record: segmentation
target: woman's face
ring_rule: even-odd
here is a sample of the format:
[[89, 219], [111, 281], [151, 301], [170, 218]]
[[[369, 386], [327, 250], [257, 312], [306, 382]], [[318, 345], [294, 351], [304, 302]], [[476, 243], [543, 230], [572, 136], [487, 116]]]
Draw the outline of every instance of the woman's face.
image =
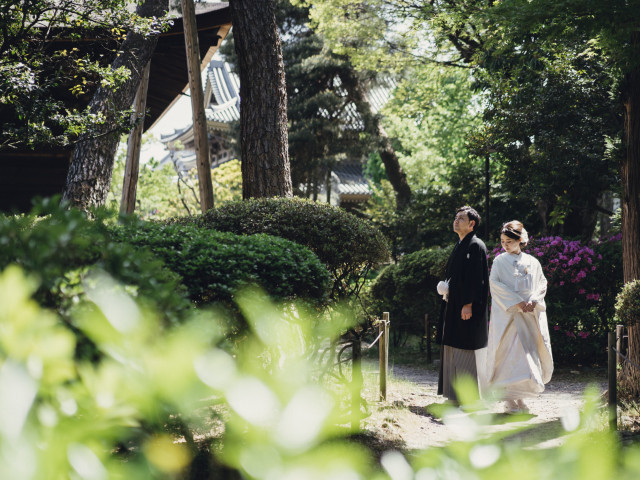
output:
[[520, 253], [520, 240], [516, 240], [509, 237], [504, 234], [501, 234], [501, 244], [504, 250], [508, 253], [515, 254]]

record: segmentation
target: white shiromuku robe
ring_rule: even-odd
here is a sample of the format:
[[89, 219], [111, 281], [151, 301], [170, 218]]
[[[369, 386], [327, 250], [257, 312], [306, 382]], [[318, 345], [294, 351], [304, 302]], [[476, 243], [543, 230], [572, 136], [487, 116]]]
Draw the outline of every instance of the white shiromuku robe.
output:
[[[497, 391], [506, 400], [512, 400], [535, 396], [544, 390], [544, 385], [550, 381], [553, 370], [553, 361], [544, 298], [548, 286], [539, 261], [527, 253], [511, 254], [504, 252], [495, 258], [491, 269], [489, 281], [492, 300], [486, 366], [488, 388]], [[523, 302], [533, 301], [537, 302], [534, 311], [525, 313], [517, 305]]]

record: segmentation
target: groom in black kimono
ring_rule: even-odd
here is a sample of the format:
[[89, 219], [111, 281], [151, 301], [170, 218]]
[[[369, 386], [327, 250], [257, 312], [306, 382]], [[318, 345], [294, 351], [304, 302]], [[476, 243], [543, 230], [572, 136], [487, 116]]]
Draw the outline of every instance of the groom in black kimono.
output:
[[476, 237], [475, 232], [480, 222], [480, 217], [474, 208], [466, 206], [457, 210], [452, 229], [459, 235], [459, 241], [454, 248], [449, 258], [446, 271], [446, 278], [448, 282], [448, 293], [443, 301], [438, 335], [441, 345], [441, 356], [438, 392], [457, 404], [458, 399], [453, 388], [456, 379], [461, 375], [467, 375], [477, 380], [480, 375], [484, 375], [484, 360], [488, 339], [488, 320], [487, 309], [489, 288], [487, 254], [487, 250], [483, 241]]

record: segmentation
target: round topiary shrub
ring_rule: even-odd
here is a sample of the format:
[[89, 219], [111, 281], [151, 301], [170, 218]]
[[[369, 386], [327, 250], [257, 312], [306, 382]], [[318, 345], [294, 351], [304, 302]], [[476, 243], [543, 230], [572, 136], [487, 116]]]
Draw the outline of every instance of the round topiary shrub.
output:
[[634, 280], [625, 284], [617, 296], [615, 308], [616, 314], [616, 322], [629, 326], [640, 324], [640, 280]]
[[241, 288], [251, 285], [258, 285], [274, 299], [302, 299], [318, 305], [326, 301], [330, 279], [326, 268], [310, 250], [291, 241], [263, 234], [259, 235], [243, 236], [201, 228], [193, 225], [166, 224], [147, 222], [135, 222], [128, 225], [115, 227], [112, 233], [122, 241], [139, 248], [146, 247], [174, 272], [180, 275], [192, 301], [199, 305], [220, 302], [231, 302], [235, 293]]
[[228, 203], [218, 208], [212, 209], [200, 216], [180, 219], [178, 223], [187, 224], [192, 223], [208, 229], [249, 235], [261, 233], [281, 237], [307, 247], [312, 250], [326, 266], [333, 278], [331, 298], [336, 299], [358, 295], [367, 274], [374, 266], [387, 260], [389, 253], [387, 241], [379, 230], [363, 220], [337, 207], [300, 198], [277, 198], [254, 199]]

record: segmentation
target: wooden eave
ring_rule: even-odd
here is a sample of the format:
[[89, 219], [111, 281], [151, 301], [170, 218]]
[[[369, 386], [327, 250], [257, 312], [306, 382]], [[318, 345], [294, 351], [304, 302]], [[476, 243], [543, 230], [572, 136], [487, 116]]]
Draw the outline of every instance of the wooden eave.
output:
[[[32, 197], [40, 196], [44, 197], [62, 193], [65, 183], [73, 146], [66, 148], [49, 148], [10, 150], [0, 150], [0, 211], [29, 211]], [[170, 29], [160, 35], [156, 49], [152, 57], [147, 103], [147, 115], [145, 119], [144, 130], [148, 130], [180, 97], [188, 87], [188, 74], [182, 18], [176, 18]], [[200, 54], [202, 61], [201, 70], [207, 65], [231, 28], [231, 15], [228, 3], [218, 3], [202, 7], [196, 14]], [[57, 38], [49, 48], [60, 49], [76, 46], [98, 55], [101, 50], [114, 40], [97, 36], [94, 38], [72, 39]], [[89, 92], [84, 98], [72, 100], [76, 107], [81, 109], [88, 104], [93, 92]], [[69, 92], [60, 92], [66, 100]]]
[[[184, 38], [184, 29], [182, 18], [177, 18], [170, 30], [160, 35], [159, 41], [151, 61], [150, 81], [147, 102], [148, 115], [145, 120], [145, 130], [152, 127], [159, 119], [180, 97], [188, 88], [188, 74]], [[223, 6], [204, 13], [197, 14], [197, 20], [200, 55], [202, 60], [201, 71], [206, 67], [231, 28], [231, 16], [228, 3]]]

